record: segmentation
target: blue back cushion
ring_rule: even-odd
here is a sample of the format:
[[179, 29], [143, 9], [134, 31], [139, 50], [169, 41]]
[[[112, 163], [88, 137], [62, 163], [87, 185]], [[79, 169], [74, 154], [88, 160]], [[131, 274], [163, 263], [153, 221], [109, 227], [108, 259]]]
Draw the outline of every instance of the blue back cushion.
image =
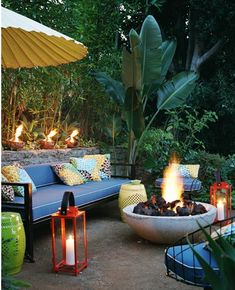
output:
[[60, 179], [58, 177], [54, 172], [50, 164], [39, 164], [35, 165], [30, 165], [23, 167], [35, 183], [36, 187], [40, 187], [48, 185], [56, 184], [57, 183], [61, 183]]

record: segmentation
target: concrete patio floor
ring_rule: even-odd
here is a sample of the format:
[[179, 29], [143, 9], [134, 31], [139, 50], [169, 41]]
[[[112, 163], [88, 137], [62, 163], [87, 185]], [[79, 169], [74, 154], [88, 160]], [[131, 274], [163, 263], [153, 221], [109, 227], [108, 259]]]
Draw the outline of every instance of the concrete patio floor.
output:
[[70, 289], [83, 290], [150, 290], [159, 289], [184, 290], [199, 289], [196, 287], [187, 285], [165, 276], [164, 255], [165, 246], [153, 244], [137, 236], [128, 225], [120, 221], [118, 206], [117, 200], [103, 205], [92, 209], [87, 212], [88, 255], [89, 257], [89, 264], [87, 269], [86, 269], [76, 277], [66, 274], [56, 274], [52, 272], [51, 255], [51, 240], [49, 223], [45, 223], [35, 230], [35, 263], [24, 263], [22, 270], [16, 277], [32, 283], [31, 289], [45, 290], [56, 289], [66, 290]]

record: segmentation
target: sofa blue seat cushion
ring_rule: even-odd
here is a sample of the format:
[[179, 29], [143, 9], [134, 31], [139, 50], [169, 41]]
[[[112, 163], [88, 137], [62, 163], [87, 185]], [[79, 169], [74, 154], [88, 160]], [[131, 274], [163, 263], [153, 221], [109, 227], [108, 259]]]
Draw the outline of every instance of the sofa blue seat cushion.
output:
[[[80, 206], [84, 205], [101, 200], [105, 198], [113, 196], [119, 193], [120, 188], [122, 184], [129, 183], [130, 181], [129, 179], [117, 178], [112, 178], [108, 180], [97, 181], [97, 182], [94, 181], [74, 186], [69, 186], [62, 184], [55, 184], [42, 187], [39, 187], [36, 192], [33, 193], [32, 204], [33, 217], [33, 221], [46, 217], [57, 211], [61, 204], [62, 198], [65, 191], [71, 191], [74, 193], [75, 201], [76, 206]], [[17, 198], [16, 202], [23, 203], [23, 198]]]
[[[165, 264], [167, 267], [167, 269], [174, 273], [177, 277], [182, 279], [192, 284], [196, 285], [200, 285], [207, 286], [207, 284], [204, 279], [205, 273], [199, 262], [193, 253], [189, 245], [181, 245], [177, 246], [173, 246], [167, 249], [165, 257]], [[194, 244], [194, 249], [212, 266], [215, 271], [219, 271], [217, 264], [210, 251], [205, 248], [205, 243]]]
[[[185, 191], [199, 191], [201, 188], [201, 181], [197, 179], [187, 177], [183, 177], [184, 192]], [[162, 183], [166, 180], [163, 178], [160, 178], [156, 179], [155, 183], [156, 187], [161, 187]]]

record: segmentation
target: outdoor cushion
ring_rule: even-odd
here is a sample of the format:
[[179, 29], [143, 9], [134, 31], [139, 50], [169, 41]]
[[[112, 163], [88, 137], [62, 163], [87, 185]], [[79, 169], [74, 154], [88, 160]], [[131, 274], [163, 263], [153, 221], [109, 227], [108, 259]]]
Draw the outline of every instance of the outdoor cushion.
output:
[[99, 166], [98, 168], [96, 159], [92, 158], [93, 159], [77, 158], [71, 157], [70, 160], [70, 164], [71, 162], [81, 174], [83, 177], [85, 182], [88, 181], [100, 181], [101, 179], [99, 173]]
[[[1, 194], [2, 200], [7, 201], [13, 201], [14, 199], [14, 191], [12, 186], [8, 185], [2, 185], [1, 188]], [[1, 181], [4, 182], [8, 182], [7, 178], [2, 174], [1, 175]]]
[[[68, 187], [67, 185], [61, 184], [56, 184], [48, 186], [38, 188], [37, 192], [33, 193], [33, 203], [32, 207], [33, 215], [33, 221], [37, 220], [44, 217], [48, 216], [57, 211], [61, 204], [62, 198], [65, 191], [71, 191], [74, 193], [75, 201], [75, 205], [80, 206], [97, 201], [107, 197], [110, 197], [118, 193], [122, 184], [131, 182], [127, 179], [116, 178], [112, 178], [101, 182], [90, 182], [75, 186]], [[23, 198], [17, 197], [15, 201], [23, 204]]]
[[[205, 285], [207, 284], [204, 280], [205, 273], [197, 259], [193, 253], [189, 245], [180, 245], [178, 246], [173, 246], [168, 249], [165, 256], [165, 264], [169, 270], [176, 274], [179, 277], [186, 281], [196, 285]], [[215, 271], [219, 271], [217, 264], [210, 251], [205, 249], [205, 243], [194, 244], [194, 249], [212, 266]]]
[[61, 183], [61, 181], [57, 175], [56, 175], [51, 166], [51, 164], [44, 163], [46, 164], [40, 164], [25, 166], [24, 168], [34, 182], [37, 188], [40, 187], [48, 185], [56, 184], [57, 183]]
[[97, 165], [99, 172], [100, 178], [103, 179], [109, 179], [111, 176], [110, 154], [96, 154], [94, 155], [85, 155], [84, 158], [87, 159], [95, 159], [97, 161]]
[[[2, 167], [2, 172], [9, 182], [14, 182], [31, 183], [32, 185], [32, 190], [33, 192], [36, 191], [36, 187], [33, 181], [26, 171], [23, 168], [20, 164], [16, 164], [12, 165], [9, 165]], [[16, 194], [23, 197], [24, 195], [24, 188], [20, 186], [13, 186], [13, 188]]]
[[[201, 188], [201, 181], [197, 179], [185, 177], [183, 177], [184, 192], [185, 191], [199, 191]], [[164, 178], [160, 178], [156, 179], [155, 183], [157, 187], [161, 187], [162, 183], [164, 182]]]
[[54, 170], [57, 175], [61, 180], [63, 183], [70, 186], [77, 185], [84, 183], [84, 180], [82, 176], [74, 166], [70, 163], [64, 163], [62, 164], [58, 164], [52, 165], [53, 170]]

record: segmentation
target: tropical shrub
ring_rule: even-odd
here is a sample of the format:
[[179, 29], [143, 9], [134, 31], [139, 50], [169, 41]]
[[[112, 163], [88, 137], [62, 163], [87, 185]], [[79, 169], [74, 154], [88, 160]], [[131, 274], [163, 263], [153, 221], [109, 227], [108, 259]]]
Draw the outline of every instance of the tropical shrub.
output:
[[[103, 72], [94, 72], [95, 79], [105, 88], [107, 94], [121, 107], [123, 119], [125, 120], [128, 133], [128, 162], [134, 164], [138, 155], [140, 146], [143, 140], [145, 134], [151, 126], [159, 112], [164, 109], [173, 109], [183, 104], [194, 88], [198, 77], [196, 73], [190, 72], [181, 72], [177, 74], [170, 79], [165, 78], [172, 61], [176, 48], [176, 41], [162, 41], [162, 37], [160, 29], [155, 19], [151, 16], [147, 16], [143, 23], [139, 34], [132, 28], [129, 34], [129, 47], [123, 49], [122, 73], [122, 82], [114, 80]], [[147, 105], [150, 101], [154, 103], [157, 109], [149, 116], [146, 112]]]

